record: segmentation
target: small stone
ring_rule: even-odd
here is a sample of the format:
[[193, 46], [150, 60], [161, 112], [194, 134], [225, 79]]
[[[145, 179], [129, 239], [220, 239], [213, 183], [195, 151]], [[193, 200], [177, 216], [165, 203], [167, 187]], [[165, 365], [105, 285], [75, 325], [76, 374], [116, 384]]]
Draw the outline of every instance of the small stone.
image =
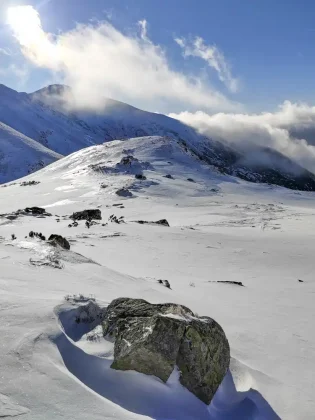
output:
[[130, 192], [127, 188], [124, 188], [120, 189], [116, 191], [116, 195], [123, 197], [132, 197], [132, 195], [131, 190]]

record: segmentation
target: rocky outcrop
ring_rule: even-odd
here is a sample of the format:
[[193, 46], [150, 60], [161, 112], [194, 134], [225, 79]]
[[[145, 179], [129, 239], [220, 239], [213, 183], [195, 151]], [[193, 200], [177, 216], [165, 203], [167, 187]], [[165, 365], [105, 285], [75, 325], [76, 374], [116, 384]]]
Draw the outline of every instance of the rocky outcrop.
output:
[[73, 213], [73, 214], [70, 218], [74, 220], [74, 221], [79, 220], [89, 220], [87, 221], [96, 220], [102, 220], [101, 211], [98, 209], [88, 209], [90, 210], [86, 210]]
[[140, 220], [136, 221], [136, 223], [143, 224], [160, 225], [168, 227], [170, 226], [168, 221], [165, 219], [160, 219], [162, 220], [154, 221], [146, 221]]
[[181, 384], [197, 396], [202, 401], [209, 404], [228, 370], [230, 359], [230, 351], [228, 342], [223, 330], [213, 319], [206, 317], [197, 317], [191, 310], [184, 306], [176, 304], [151, 304], [141, 299], [118, 298], [112, 302], [105, 313], [102, 324], [104, 336], [108, 336], [115, 340], [113, 369], [122, 370], [134, 370], [149, 375], [154, 375], [166, 382], [170, 376], [175, 366], [179, 367]]
[[135, 177], [137, 180], [146, 180], [147, 179], [146, 176], [145, 176], [142, 174], [136, 174]]
[[28, 207], [24, 209], [20, 209], [12, 213], [0, 214], [0, 217], [4, 217], [10, 220], [14, 220], [21, 216], [32, 216], [42, 218], [49, 216], [48, 217], [52, 216], [52, 214], [47, 212], [44, 208], [36, 207]]

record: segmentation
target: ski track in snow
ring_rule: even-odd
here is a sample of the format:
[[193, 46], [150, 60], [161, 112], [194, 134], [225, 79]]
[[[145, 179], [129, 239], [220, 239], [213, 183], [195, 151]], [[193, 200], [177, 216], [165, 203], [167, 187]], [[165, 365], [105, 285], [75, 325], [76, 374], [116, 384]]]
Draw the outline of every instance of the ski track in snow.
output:
[[[84, 150], [57, 162], [24, 179], [39, 180], [40, 184], [21, 188], [18, 184], [1, 189], [1, 215], [29, 206], [46, 206], [52, 217], [21, 216], [12, 221], [0, 216], [0, 329], [2, 338], [0, 348], [0, 417], [16, 416], [28, 420], [57, 419], [79, 419], [234, 420], [313, 419], [315, 408], [313, 372], [315, 341], [312, 323], [314, 312], [313, 250], [315, 219], [314, 193], [298, 193], [280, 188], [251, 184], [211, 172], [192, 156], [185, 154], [175, 141], [165, 149], [165, 139], [155, 137], [116, 142]], [[118, 296], [140, 297], [154, 303], [169, 302], [182, 303], [200, 315], [209, 315], [221, 324], [230, 342], [232, 357], [230, 369], [210, 406], [206, 406], [179, 384], [176, 368], [166, 385], [156, 378], [136, 373], [110, 370], [113, 348], [98, 332], [95, 342], [87, 340], [90, 331], [87, 325], [77, 325], [74, 321], [77, 308], [86, 303], [64, 301], [65, 295], [81, 294], [94, 297], [102, 307]], [[67, 227], [71, 221], [66, 216], [87, 208], [100, 208], [104, 220], [88, 229], [82, 220], [77, 227]], [[53, 233], [64, 235], [71, 242], [71, 251], [56, 251], [38, 239], [25, 238], [30, 230], [41, 232], [47, 237]], [[133, 168], [120, 167], [120, 159], [128, 153], [151, 165], [142, 171], [148, 180], [135, 180]], [[169, 221], [170, 227], [133, 223], [137, 220], [156, 221], [163, 218]], [[114, 191], [127, 186], [133, 194], [132, 198], [117, 197]], [[124, 216], [125, 223], [112, 223], [107, 220], [111, 215]], [[245, 287], [216, 283], [221, 280], [241, 281]], [[61, 269], [39, 263], [60, 259]], [[158, 283], [158, 279], [169, 279], [171, 290]], [[169, 173], [174, 179], [164, 178]], [[12, 232], [18, 237], [11, 240]], [[30, 260], [39, 262], [36, 266]]]

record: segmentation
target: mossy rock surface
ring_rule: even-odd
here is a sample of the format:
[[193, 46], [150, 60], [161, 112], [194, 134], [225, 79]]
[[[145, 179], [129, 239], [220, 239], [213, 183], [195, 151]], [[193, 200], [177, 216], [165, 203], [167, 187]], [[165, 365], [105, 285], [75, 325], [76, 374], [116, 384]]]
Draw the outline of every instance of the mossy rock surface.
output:
[[230, 350], [227, 338], [219, 324], [209, 317], [198, 317], [187, 307], [173, 303], [163, 304], [152, 304], [141, 299], [120, 298], [113, 301], [107, 309], [102, 324], [104, 336], [109, 336], [115, 339], [113, 369], [122, 370], [132, 370], [149, 375], [154, 375], [166, 383], [176, 365], [180, 369], [180, 383], [206, 404], [209, 404], [228, 370], [230, 361]]

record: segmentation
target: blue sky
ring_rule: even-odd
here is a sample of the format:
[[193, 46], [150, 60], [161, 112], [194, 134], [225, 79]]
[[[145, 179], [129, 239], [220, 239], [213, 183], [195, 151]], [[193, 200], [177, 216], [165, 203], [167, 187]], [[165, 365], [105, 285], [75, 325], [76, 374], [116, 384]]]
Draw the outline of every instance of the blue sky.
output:
[[[230, 101], [241, 104], [248, 111], [272, 110], [286, 100], [314, 103], [315, 81], [315, 1], [303, 0], [303, 7], [298, 0], [179, 0], [161, 0], [157, 1], [145, 0], [43, 0], [0, 0], [0, 72], [0, 82], [18, 90], [33, 91], [48, 83], [62, 81], [62, 75], [54, 69], [35, 64], [22, 54], [19, 46], [12, 34], [12, 30], [6, 23], [6, 13], [8, 6], [31, 5], [39, 11], [44, 31], [56, 34], [65, 33], [75, 27], [76, 22], [87, 24], [93, 19], [109, 20], [116, 29], [129, 36], [135, 36], [140, 30], [138, 22], [144, 18], [147, 22], [147, 36], [154, 45], [163, 47], [169, 68], [177, 72], [200, 77], [212, 90], [221, 94]], [[224, 58], [224, 62], [228, 67], [231, 77], [237, 81], [238, 89], [230, 89], [215, 68], [195, 54], [190, 54], [195, 37], [202, 37], [204, 46], [216, 48]], [[152, 102], [134, 97], [134, 105], [153, 108]], [[166, 107], [165, 101], [157, 101], [158, 110], [170, 112], [172, 104]], [[186, 56], [182, 56], [185, 49], [176, 43], [175, 39], [185, 40]], [[180, 101], [176, 105], [175, 112], [187, 109], [186, 102], [180, 110]], [[216, 110], [220, 111], [219, 103]], [[199, 108], [203, 109], [202, 102]]]

